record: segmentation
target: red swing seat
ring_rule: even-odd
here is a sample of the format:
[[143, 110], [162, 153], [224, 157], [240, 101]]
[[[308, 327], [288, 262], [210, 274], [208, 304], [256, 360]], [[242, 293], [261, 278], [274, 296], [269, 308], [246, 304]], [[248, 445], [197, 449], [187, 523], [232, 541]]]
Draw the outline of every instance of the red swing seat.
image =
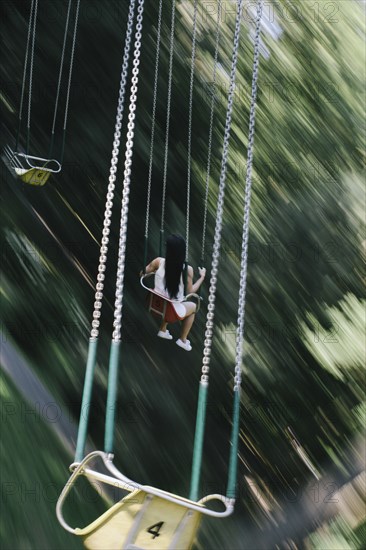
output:
[[199, 312], [201, 297], [194, 293], [189, 294], [180, 302], [171, 300], [162, 296], [153, 289], [144, 284], [144, 279], [155, 274], [153, 273], [142, 275], [140, 282], [143, 288], [148, 291], [147, 302], [148, 311], [154, 316], [168, 323], [173, 323], [181, 320], [185, 317], [180, 316], [175, 309], [174, 304], [183, 302], [193, 298], [197, 301], [197, 306], [196, 313]]
[[150, 313], [155, 317], [159, 318], [168, 323], [173, 323], [183, 319], [178, 314], [175, 309], [173, 304], [168, 300], [151, 290], [147, 296], [147, 306]]

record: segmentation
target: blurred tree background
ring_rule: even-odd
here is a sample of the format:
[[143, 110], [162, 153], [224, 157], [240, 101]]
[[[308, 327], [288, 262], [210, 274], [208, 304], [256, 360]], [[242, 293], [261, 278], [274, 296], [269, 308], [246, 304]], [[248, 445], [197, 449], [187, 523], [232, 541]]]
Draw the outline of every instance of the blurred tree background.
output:
[[[365, 13], [362, 1], [286, 2], [282, 0], [264, 6], [257, 110], [250, 237], [238, 493], [238, 507], [231, 519], [203, 521], [196, 548], [270, 548], [289, 538], [299, 545], [330, 515], [332, 494], [364, 469], [359, 440], [365, 418], [364, 334], [365, 306], [363, 265], [365, 250], [364, 217], [364, 56]], [[43, 188], [33, 188], [15, 180], [2, 163], [2, 345], [12, 347], [14, 360], [21, 353], [72, 424], [79, 412], [110, 161], [128, 7], [128, 1], [82, 2], [81, 7], [63, 171]], [[192, 331], [193, 352], [188, 356], [156, 338], [156, 324], [146, 313], [137, 274], [142, 266], [158, 2], [145, 2], [129, 218], [115, 463], [131, 478], [186, 495], [188, 491], [205, 318], [205, 304]], [[239, 277], [249, 104], [253, 50], [253, 4], [244, 3], [228, 171], [202, 481], [202, 492], [225, 492], [229, 447], [234, 343]], [[4, 548], [79, 548], [79, 543], [59, 528], [53, 513], [58, 491], [44, 492], [44, 487], [60, 488], [67, 478], [68, 451], [51, 433], [54, 426], [27, 398], [27, 380], [14, 384], [3, 371], [1, 395], [5, 406], [3, 445], [6, 460], [2, 475], [8, 517], [0, 523]], [[217, 2], [199, 2], [193, 108], [190, 261], [196, 271], [199, 265], [211, 93], [216, 93], [206, 264], [209, 272], [231, 58], [236, 3], [230, 0], [222, 2], [218, 81], [213, 91], [212, 80]], [[166, 232], [184, 233], [187, 173], [188, 109], [193, 1], [177, 1], [169, 151]], [[31, 152], [39, 157], [47, 154], [67, 2], [40, 1], [33, 88]], [[16, 129], [30, 1], [3, 2], [2, 107], [2, 144], [14, 143]], [[120, 197], [123, 178], [124, 143], [122, 139], [102, 329], [91, 420], [91, 445], [102, 448], [109, 344], [112, 326]], [[171, 3], [164, 0], [153, 171], [149, 259], [158, 254], [166, 113]], [[317, 548], [360, 547], [364, 545], [364, 516], [353, 530], [333, 523], [333, 537], [312, 536], [306, 544]], [[40, 512], [25, 518], [30, 504]], [[23, 407], [34, 411], [34, 415], [22, 415]], [[79, 523], [75, 505], [73, 524]], [[202, 296], [207, 297], [208, 276]], [[26, 493], [38, 486], [39, 494]], [[94, 512], [89, 498], [87, 513]]]

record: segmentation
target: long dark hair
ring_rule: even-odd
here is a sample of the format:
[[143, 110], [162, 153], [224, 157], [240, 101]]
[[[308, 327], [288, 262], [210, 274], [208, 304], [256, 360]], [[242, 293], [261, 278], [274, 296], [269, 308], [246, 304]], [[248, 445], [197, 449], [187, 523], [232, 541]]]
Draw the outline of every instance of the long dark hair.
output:
[[168, 236], [166, 243], [165, 270], [165, 288], [168, 292], [171, 299], [177, 298], [181, 276], [183, 272], [186, 249], [186, 244], [184, 239], [179, 235], [173, 235]]

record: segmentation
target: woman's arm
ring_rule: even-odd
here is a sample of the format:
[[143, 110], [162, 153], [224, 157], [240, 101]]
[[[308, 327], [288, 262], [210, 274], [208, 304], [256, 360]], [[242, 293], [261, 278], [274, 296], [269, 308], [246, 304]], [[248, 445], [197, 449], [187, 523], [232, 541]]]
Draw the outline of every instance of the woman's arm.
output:
[[[159, 266], [161, 259], [160, 257], [153, 259], [146, 267], [145, 270], [145, 274], [156, 272], [159, 267]], [[142, 270], [140, 273], [140, 277], [144, 274]]]
[[193, 282], [193, 278], [194, 274], [192, 266], [188, 266], [187, 281], [187, 293], [196, 293], [205, 279], [206, 269], [204, 268], [198, 268], [198, 269], [200, 276], [198, 280], [194, 283]]

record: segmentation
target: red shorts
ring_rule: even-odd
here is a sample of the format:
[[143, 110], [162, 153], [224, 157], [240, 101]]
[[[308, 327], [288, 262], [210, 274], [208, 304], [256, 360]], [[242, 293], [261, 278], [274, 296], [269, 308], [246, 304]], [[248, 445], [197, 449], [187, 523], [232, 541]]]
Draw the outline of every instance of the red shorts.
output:
[[[186, 315], [186, 310], [182, 302], [171, 302], [155, 293], [152, 291], [149, 295], [149, 309], [151, 313], [156, 315], [160, 317], [164, 316], [164, 320], [169, 323], [172, 323], [184, 319]], [[164, 312], [164, 307], [165, 309], [165, 315]]]

